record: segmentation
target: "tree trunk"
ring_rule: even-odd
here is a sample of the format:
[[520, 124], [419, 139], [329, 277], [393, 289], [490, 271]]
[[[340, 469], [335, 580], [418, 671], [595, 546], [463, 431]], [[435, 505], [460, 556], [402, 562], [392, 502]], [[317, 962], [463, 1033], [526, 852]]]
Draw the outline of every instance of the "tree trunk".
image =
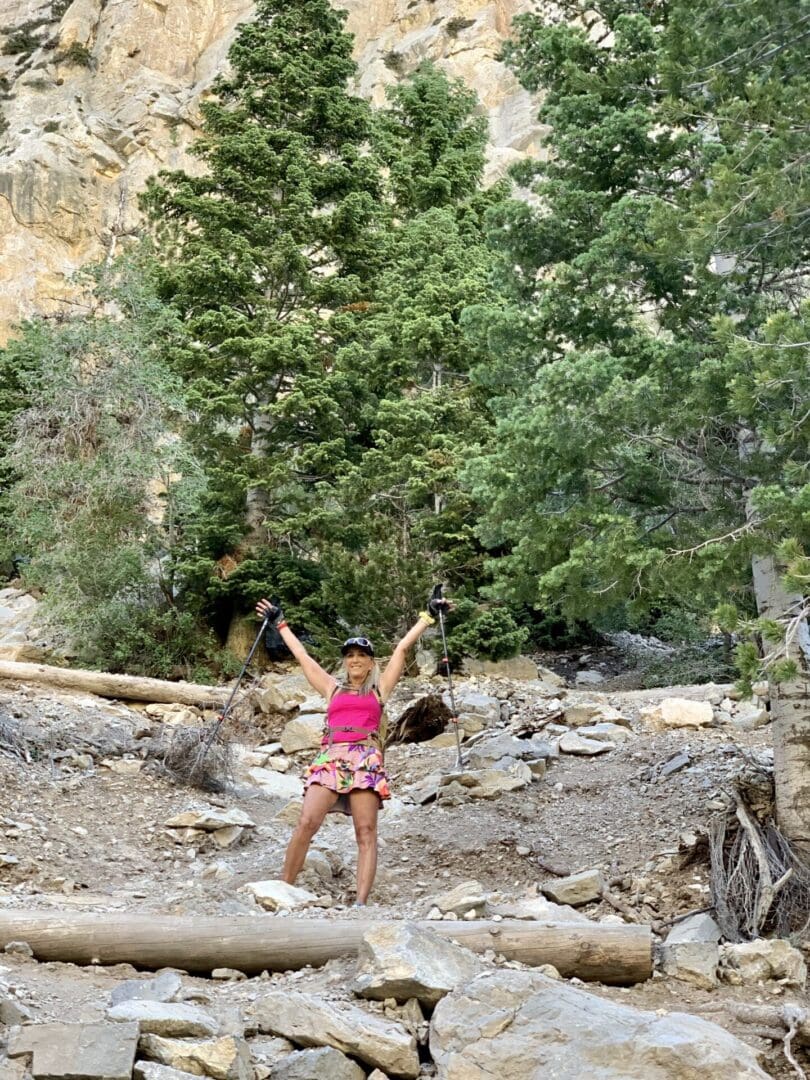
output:
[[34, 683], [64, 690], [91, 693], [102, 697], [158, 703], [177, 703], [202, 707], [220, 708], [226, 701], [227, 691], [223, 688], [180, 682], [171, 682], [162, 680], [35, 664], [0, 660], [0, 678], [23, 683]]
[[[787, 641], [787, 656], [796, 661], [800, 674], [790, 681], [771, 686], [771, 709], [774, 755], [774, 774], [777, 821], [783, 833], [806, 852], [810, 853], [810, 635], [806, 617], [800, 617]], [[803, 609], [803, 597], [786, 592], [782, 579], [782, 569], [771, 555], [752, 559], [753, 578], [758, 611], [761, 617], [783, 621], [792, 612], [798, 615]]]
[[[0, 949], [13, 940], [27, 940], [38, 960], [86, 964], [130, 963], [150, 970], [170, 966], [193, 972], [209, 972], [217, 967], [231, 967], [249, 974], [322, 965], [332, 958], [356, 952], [364, 933], [375, 921], [300, 920], [293, 918], [186, 917], [140, 914], [85, 913], [0, 910]], [[480, 953], [492, 949], [508, 958], [534, 965], [553, 964], [563, 976], [626, 986], [649, 978], [652, 971], [650, 927], [571, 923], [543, 923], [515, 920], [492, 922], [482, 920], [470, 922], [427, 921], [418, 925]]]

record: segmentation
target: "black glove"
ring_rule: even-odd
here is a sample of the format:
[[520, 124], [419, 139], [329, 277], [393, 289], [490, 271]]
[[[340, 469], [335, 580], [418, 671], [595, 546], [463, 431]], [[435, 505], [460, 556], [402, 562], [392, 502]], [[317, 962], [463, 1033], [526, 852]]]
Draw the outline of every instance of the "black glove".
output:
[[437, 584], [434, 588], [427, 602], [427, 612], [434, 618], [438, 618], [440, 613], [445, 614], [450, 610], [450, 602], [442, 597], [443, 588], [443, 584]]
[[262, 599], [257, 605], [256, 608], [257, 613], [262, 620], [267, 619], [269, 625], [275, 627], [280, 623], [284, 621], [284, 614], [276, 597], [271, 600]]

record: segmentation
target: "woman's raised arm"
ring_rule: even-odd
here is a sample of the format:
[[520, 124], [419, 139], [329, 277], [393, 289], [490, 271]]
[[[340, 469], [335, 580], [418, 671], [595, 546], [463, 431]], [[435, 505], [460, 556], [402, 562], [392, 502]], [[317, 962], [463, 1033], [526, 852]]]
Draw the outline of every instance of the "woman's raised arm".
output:
[[318, 664], [308, 653], [302, 643], [292, 631], [284, 618], [281, 608], [262, 598], [256, 606], [257, 613], [261, 619], [268, 618], [269, 624], [275, 627], [287, 647], [300, 666], [303, 674], [312, 687], [328, 701], [334, 689], [338, 685], [337, 680]]
[[418, 620], [397, 644], [379, 682], [379, 692], [384, 703], [393, 691], [404, 671], [408, 651], [419, 639], [427, 628], [436, 622], [439, 612], [445, 613], [452, 609], [450, 602], [442, 598], [434, 591], [428, 603], [428, 610], [420, 613]]

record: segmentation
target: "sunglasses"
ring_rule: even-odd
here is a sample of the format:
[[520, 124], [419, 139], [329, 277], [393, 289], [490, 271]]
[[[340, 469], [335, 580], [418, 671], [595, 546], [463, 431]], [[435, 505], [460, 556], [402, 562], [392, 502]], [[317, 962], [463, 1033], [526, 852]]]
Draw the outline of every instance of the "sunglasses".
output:
[[358, 637], [353, 637], [346, 640], [341, 647], [341, 651], [344, 655], [351, 647], [356, 647], [368, 652], [372, 656], [374, 655], [373, 650], [373, 646], [368, 638], [362, 636]]

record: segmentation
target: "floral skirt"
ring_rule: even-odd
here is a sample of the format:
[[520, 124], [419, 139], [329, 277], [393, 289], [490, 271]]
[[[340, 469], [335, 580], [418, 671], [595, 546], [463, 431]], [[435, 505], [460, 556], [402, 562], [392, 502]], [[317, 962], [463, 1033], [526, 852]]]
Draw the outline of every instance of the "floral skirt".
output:
[[325, 747], [303, 774], [305, 790], [316, 783], [338, 793], [339, 799], [330, 812], [350, 813], [348, 796], [353, 791], [374, 791], [382, 801], [391, 798], [388, 777], [384, 768], [382, 755], [376, 747], [361, 743], [343, 743]]

